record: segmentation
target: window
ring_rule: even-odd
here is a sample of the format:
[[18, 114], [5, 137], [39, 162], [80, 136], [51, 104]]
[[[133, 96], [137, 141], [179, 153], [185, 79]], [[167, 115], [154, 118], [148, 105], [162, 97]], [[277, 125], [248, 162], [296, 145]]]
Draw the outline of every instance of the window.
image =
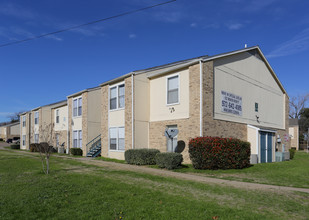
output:
[[22, 119], [22, 127], [25, 127], [26, 125], [26, 116], [23, 116]]
[[73, 148], [82, 148], [82, 131], [80, 130], [77, 130], [73, 131]]
[[77, 98], [73, 100], [73, 117], [81, 116], [82, 114], [82, 98], [80, 97], [81, 98]]
[[109, 132], [110, 137], [109, 140], [110, 146], [110, 150], [114, 150], [123, 151], [125, 150], [125, 132], [124, 127], [121, 127], [117, 128], [110, 128]]
[[39, 112], [37, 110], [35, 113], [35, 124], [38, 124], [39, 122]]
[[123, 84], [121, 84], [110, 88], [110, 110], [120, 109], [125, 107], [125, 85]]
[[22, 146], [25, 146], [26, 144], [26, 135], [22, 135]]
[[56, 110], [56, 123], [59, 123], [59, 110]]
[[258, 112], [258, 103], [255, 103], [255, 112]]
[[[174, 136], [176, 137], [171, 138], [167, 138], [167, 152], [175, 152], [176, 146], [177, 148], [178, 140], [178, 135]], [[167, 126], [168, 129], [177, 129], [177, 125], [170, 125], [172, 126]]]
[[168, 77], [167, 80], [167, 104], [175, 104], [179, 103], [179, 77], [177, 74], [176, 76]]
[[39, 143], [39, 134], [35, 134], [34, 137], [34, 143]]

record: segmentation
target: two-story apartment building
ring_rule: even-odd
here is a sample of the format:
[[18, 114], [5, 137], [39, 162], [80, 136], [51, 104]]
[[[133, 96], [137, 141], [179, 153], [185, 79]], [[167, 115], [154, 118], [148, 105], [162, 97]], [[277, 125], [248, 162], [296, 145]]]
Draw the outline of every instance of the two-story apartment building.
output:
[[21, 137], [20, 146], [21, 149], [29, 149], [31, 143], [52, 142], [53, 138], [52, 133], [53, 129], [52, 116], [51, 112], [53, 107], [54, 108], [58, 106], [62, 106], [67, 100], [62, 101], [42, 106], [35, 108], [30, 111], [20, 114], [21, 125], [20, 128], [20, 133]]
[[67, 98], [68, 108], [68, 138], [69, 148], [81, 148], [83, 151], [83, 155], [85, 156], [89, 150], [88, 146], [87, 144], [96, 138], [100, 138], [101, 112], [101, 94], [100, 87], [95, 87], [93, 88], [89, 88], [68, 96]]
[[67, 102], [63, 102], [63, 104], [59, 106], [58, 105], [52, 108], [51, 111], [51, 115], [53, 126], [53, 145], [57, 150], [58, 148], [58, 152], [64, 152], [65, 149], [68, 154], [68, 107]]
[[[275, 150], [281, 151], [283, 145], [288, 149], [290, 143], [282, 137], [288, 134], [288, 117], [289, 99], [285, 90], [258, 46], [213, 56], [204, 56], [177, 62], [143, 70], [135, 71], [113, 80], [101, 84], [101, 134], [102, 156], [123, 159], [125, 150], [139, 148], [156, 148], [163, 152], [168, 151], [175, 151], [178, 141], [183, 140], [186, 146], [183, 154], [185, 162], [189, 162], [188, 143], [190, 139], [199, 136], [210, 136], [233, 137], [251, 142], [251, 163], [275, 161]], [[174, 139], [168, 139], [164, 134], [166, 128], [178, 129], [179, 133]]]
[[10, 139], [16, 137], [20, 137], [20, 132], [19, 134], [20, 127], [20, 123], [18, 122], [13, 122], [15, 123], [11, 123], [4, 125], [0, 126], [0, 138], [1, 138], [6, 141], [8, 139]]

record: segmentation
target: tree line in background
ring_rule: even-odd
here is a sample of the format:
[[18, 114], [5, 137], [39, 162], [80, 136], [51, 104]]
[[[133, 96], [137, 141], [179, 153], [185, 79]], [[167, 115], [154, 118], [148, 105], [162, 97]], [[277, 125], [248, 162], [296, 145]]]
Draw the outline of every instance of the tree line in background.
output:
[[299, 128], [299, 132], [300, 136], [299, 137], [299, 141], [302, 142], [305, 140], [309, 141], [309, 108], [305, 106], [309, 103], [309, 93], [301, 95], [300, 95], [293, 97], [290, 98], [290, 110], [289, 114], [290, 118], [294, 118], [298, 119]]

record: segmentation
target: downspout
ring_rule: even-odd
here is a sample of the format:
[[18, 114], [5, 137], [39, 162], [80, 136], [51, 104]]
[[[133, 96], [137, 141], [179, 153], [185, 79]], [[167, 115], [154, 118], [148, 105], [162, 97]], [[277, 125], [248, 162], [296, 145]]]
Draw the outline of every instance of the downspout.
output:
[[132, 86], [131, 90], [132, 98], [132, 111], [131, 109], [132, 113], [132, 149], [134, 149], [134, 73], [132, 73]]
[[203, 134], [203, 64], [201, 60], [199, 61], [200, 67], [200, 135], [202, 138]]

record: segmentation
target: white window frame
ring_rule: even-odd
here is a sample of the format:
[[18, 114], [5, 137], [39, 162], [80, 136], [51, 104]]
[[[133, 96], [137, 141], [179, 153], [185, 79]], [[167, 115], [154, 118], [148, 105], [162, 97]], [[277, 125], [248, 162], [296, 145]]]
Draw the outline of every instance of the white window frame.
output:
[[[109, 127], [109, 131], [108, 144], [108, 149], [109, 151], [118, 152], [124, 152], [125, 150], [125, 142], [124, 145], [124, 149], [119, 149], [119, 129], [124, 129], [124, 135], [123, 139], [125, 139], [125, 129], [122, 125], [121, 127]], [[117, 136], [116, 139], [116, 150], [112, 149], [110, 149], [110, 133], [111, 135], [110, 129], [116, 129]]]
[[22, 135], [22, 146], [25, 146], [26, 144], [26, 135]]
[[[114, 111], [121, 110], [125, 108], [125, 99], [124, 102], [124, 106], [120, 108], [119, 105], [119, 86], [124, 85], [124, 95], [125, 93], [125, 88], [126, 90], [125, 84], [126, 83], [122, 82], [111, 86], [109, 86], [109, 96], [108, 100], [109, 104], [109, 111]], [[116, 88], [116, 107], [115, 109], [111, 109], [110, 100], [111, 96], [111, 92], [110, 92], [112, 88]]]
[[[80, 117], [82, 116], [83, 106], [82, 108], [83, 104], [83, 101], [82, 96], [78, 96], [80, 97], [77, 97], [73, 99], [72, 100], [72, 116], [73, 118]], [[76, 115], [74, 115], [74, 103], [75, 99], [77, 102], [76, 111]], [[81, 113], [79, 116], [79, 108], [80, 106], [81, 108]], [[81, 100], [81, 105], [79, 106], [79, 100]]]
[[[177, 74], [174, 74], [166, 76], [166, 105], [168, 106], [180, 104], [180, 77], [179, 73], [175, 73]], [[168, 82], [170, 78], [176, 77], [177, 75], [178, 79], [178, 102], [174, 103], [168, 103], [168, 90], [169, 92], [168, 88], [169, 90], [168, 86]]]
[[36, 133], [34, 135], [34, 143], [39, 143], [39, 135], [40, 134]]
[[35, 111], [34, 114], [34, 123], [35, 125], [39, 124], [39, 111]]
[[22, 116], [22, 127], [26, 127], [26, 116]]
[[61, 123], [60, 122], [59, 109], [56, 109], [56, 120], [55, 118], [56, 124], [57, 124]]
[[[72, 141], [72, 148], [78, 148], [82, 149], [82, 130], [73, 130]], [[78, 140], [76, 142], [77, 145], [75, 146], [74, 140]], [[75, 138], [75, 133], [77, 134], [76, 139]]]

